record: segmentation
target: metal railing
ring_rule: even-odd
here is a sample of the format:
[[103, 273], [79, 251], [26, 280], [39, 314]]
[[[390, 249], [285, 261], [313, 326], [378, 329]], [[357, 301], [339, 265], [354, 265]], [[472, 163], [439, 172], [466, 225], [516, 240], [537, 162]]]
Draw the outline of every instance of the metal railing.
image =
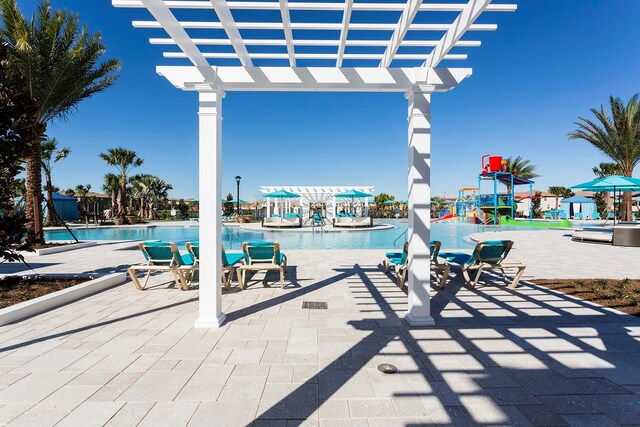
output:
[[394, 240], [393, 245], [395, 247], [398, 241], [399, 240], [404, 237], [404, 241], [403, 244], [407, 242], [407, 237], [408, 229], [402, 233]]

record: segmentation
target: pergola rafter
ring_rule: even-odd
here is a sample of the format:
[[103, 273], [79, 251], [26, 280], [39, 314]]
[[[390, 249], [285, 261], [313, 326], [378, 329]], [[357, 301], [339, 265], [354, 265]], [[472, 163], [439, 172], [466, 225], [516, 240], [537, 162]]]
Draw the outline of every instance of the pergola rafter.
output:
[[385, 68], [389, 67], [411, 25], [422, 3], [422, 0], [408, 0], [391, 37], [379, 65], [380, 68]]
[[221, 27], [226, 33], [230, 41], [236, 52], [239, 59], [243, 66], [249, 67], [253, 65], [241, 35], [228, 6], [226, 0], [210, 0], [211, 3], [220, 21], [219, 23]]
[[[159, 65], [156, 71], [178, 89], [198, 92], [199, 108], [200, 275], [198, 327], [219, 327], [225, 320], [220, 282], [221, 272], [221, 227], [222, 101], [226, 93], [236, 91], [361, 92], [397, 92], [405, 94], [408, 101], [408, 191], [407, 322], [413, 326], [429, 326], [435, 324], [430, 309], [430, 222], [431, 94], [451, 90], [472, 74], [471, 68], [438, 68], [443, 61], [468, 59], [466, 53], [451, 53], [452, 49], [478, 47], [481, 41], [461, 39], [470, 31], [495, 31], [498, 25], [491, 23], [476, 23], [483, 12], [514, 12], [517, 6], [512, 4], [492, 4], [492, 0], [457, 0], [453, 3], [435, 3], [425, 0], [408, 0], [385, 3], [347, 0], [341, 2], [278, 0], [256, 1], [194, 0], [111, 0], [115, 7], [146, 8], [155, 20], [134, 20], [135, 28], [164, 29], [169, 37], [152, 37], [149, 43], [169, 48], [162, 56], [172, 59], [188, 59], [192, 65]], [[327, 188], [295, 187], [295, 192], [307, 191], [322, 199], [329, 194]], [[190, 20], [178, 20], [171, 9], [191, 10]], [[342, 12], [341, 22], [335, 22], [326, 11]], [[428, 20], [418, 19], [423, 11], [428, 13]], [[236, 10], [253, 12], [246, 13], [231, 14]]]

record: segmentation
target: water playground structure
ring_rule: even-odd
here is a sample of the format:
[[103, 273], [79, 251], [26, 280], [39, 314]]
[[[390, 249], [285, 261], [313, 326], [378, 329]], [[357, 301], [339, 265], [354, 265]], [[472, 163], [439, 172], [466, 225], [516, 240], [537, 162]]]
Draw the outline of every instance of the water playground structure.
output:
[[[452, 221], [482, 224], [557, 227], [566, 227], [570, 225], [567, 221], [543, 222], [533, 222], [532, 200], [537, 197], [533, 195], [533, 187], [534, 181], [520, 177], [507, 169], [507, 162], [502, 156], [484, 155], [481, 160], [482, 166], [481, 172], [478, 176], [478, 187], [460, 187], [457, 199], [445, 199], [445, 206], [437, 219], [432, 222], [447, 221]], [[518, 201], [529, 199], [529, 221], [515, 221], [515, 216]], [[516, 187], [529, 185], [529, 196], [521, 197], [516, 200], [515, 191]], [[483, 192], [483, 188], [490, 188], [488, 192]]]

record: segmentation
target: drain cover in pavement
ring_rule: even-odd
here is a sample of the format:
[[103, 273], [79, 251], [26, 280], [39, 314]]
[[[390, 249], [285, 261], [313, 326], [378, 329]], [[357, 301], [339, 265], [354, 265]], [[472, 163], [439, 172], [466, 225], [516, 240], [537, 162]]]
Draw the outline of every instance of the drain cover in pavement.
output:
[[304, 301], [302, 307], [304, 309], [326, 309], [329, 307], [328, 306], [327, 302], [310, 302]]

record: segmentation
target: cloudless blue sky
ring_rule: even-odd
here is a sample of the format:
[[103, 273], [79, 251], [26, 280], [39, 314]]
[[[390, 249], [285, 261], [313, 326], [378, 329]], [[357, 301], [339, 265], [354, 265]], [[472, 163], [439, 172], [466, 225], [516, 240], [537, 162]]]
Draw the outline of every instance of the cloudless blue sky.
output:
[[[640, 34], [638, 27], [640, 0], [519, 0], [517, 13], [485, 13], [478, 22], [499, 24], [497, 32], [468, 32], [464, 39], [482, 40], [482, 47], [455, 50], [470, 54], [467, 61], [447, 61], [443, 66], [474, 68], [474, 74], [453, 91], [432, 96], [432, 194], [454, 196], [460, 186], [476, 186], [482, 154], [523, 155], [537, 165], [541, 176], [535, 187], [542, 190], [552, 185], [569, 186], [592, 178], [591, 167], [606, 159], [584, 141], [568, 141], [567, 135], [579, 115], [589, 115], [589, 109], [606, 102], [610, 93], [626, 100], [640, 90]], [[223, 193], [235, 192], [234, 175], [243, 176], [241, 198], [254, 199], [260, 185], [375, 185], [378, 192], [387, 192], [399, 199], [406, 199], [407, 139], [407, 103], [402, 94], [277, 93], [229, 92], [223, 102]], [[110, 170], [97, 155], [108, 148], [122, 146], [135, 150], [146, 162], [138, 171], [155, 174], [173, 184], [172, 197], [197, 197], [197, 94], [177, 90], [155, 72], [155, 66], [176, 64], [176, 60], [162, 59], [162, 46], [150, 46], [148, 37], [167, 37], [160, 32], [133, 28], [130, 21], [151, 19], [146, 10], [114, 9], [110, 0], [51, 0], [54, 7], [76, 11], [92, 31], [102, 31], [108, 56], [121, 59], [123, 65], [121, 77], [114, 87], [81, 104], [74, 116], [50, 127], [47, 134], [72, 149], [72, 155], [54, 168], [54, 184], [64, 188], [87, 183], [100, 192], [104, 174]], [[32, 14], [37, 0], [17, 0], [24, 14]]]

